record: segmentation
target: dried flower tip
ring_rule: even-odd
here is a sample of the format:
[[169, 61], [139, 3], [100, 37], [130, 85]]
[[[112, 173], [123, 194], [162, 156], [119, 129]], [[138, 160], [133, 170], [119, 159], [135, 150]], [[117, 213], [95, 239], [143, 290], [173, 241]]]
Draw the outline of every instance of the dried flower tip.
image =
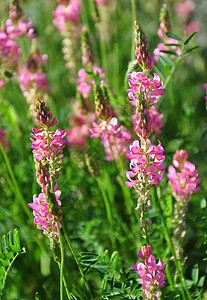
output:
[[88, 31], [86, 27], [84, 26], [82, 29], [81, 50], [82, 48], [82, 62], [85, 67], [92, 67], [93, 63], [94, 65], [95, 60], [93, 52], [92, 47], [90, 40]]
[[57, 120], [55, 116], [52, 120], [51, 122], [52, 114], [48, 107], [46, 105], [44, 100], [42, 99], [37, 99], [37, 101], [35, 103], [36, 117], [36, 121], [40, 126], [45, 127], [45, 126], [49, 128], [57, 124]]
[[89, 154], [85, 154], [85, 159], [86, 165], [88, 169], [88, 170], [92, 177], [96, 177], [100, 175], [100, 169], [96, 162], [90, 157], [87, 155]]
[[148, 50], [149, 46], [148, 45], [146, 36], [143, 31], [141, 26], [135, 20], [135, 37], [136, 47], [135, 54], [137, 58], [138, 63], [142, 69], [144, 73], [148, 74], [151, 70], [154, 64], [154, 61], [149, 51]]
[[9, 10], [10, 18], [15, 22], [17, 22], [23, 15], [23, 11], [20, 6], [19, 1], [20, 0], [10, 0], [10, 12]]
[[[167, 8], [167, 4], [163, 4], [161, 9], [160, 12], [160, 28], [162, 31], [162, 33], [168, 32], [172, 32], [172, 29], [171, 25], [169, 13]], [[158, 34], [160, 37], [159, 33]]]
[[94, 95], [95, 99], [96, 113], [100, 119], [105, 121], [106, 120], [111, 119], [111, 118], [113, 114], [112, 110], [109, 107], [109, 98], [107, 89], [105, 85], [104, 85], [102, 81], [100, 86], [98, 83], [94, 83]]

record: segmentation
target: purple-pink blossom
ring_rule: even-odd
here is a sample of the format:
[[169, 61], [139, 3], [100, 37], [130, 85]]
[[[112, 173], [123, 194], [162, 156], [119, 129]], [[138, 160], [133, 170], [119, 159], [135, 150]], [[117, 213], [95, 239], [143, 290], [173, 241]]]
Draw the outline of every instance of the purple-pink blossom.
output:
[[[182, 199], [186, 199], [191, 195], [194, 193], [198, 192], [199, 190], [198, 184], [200, 183], [200, 178], [198, 178], [198, 172], [196, 169], [194, 164], [187, 160], [188, 155], [186, 151], [184, 150], [177, 150], [176, 153], [173, 158], [173, 163], [174, 167], [172, 166], [168, 167], [168, 172], [169, 184], [171, 184], [172, 192], [175, 196], [175, 197], [179, 197]], [[178, 170], [174, 169], [177, 168]]]
[[[84, 99], [87, 99], [90, 93], [92, 86], [93, 82], [94, 84], [94, 79], [92, 78], [87, 78], [90, 74], [86, 72], [86, 70], [82, 68], [82, 69], [79, 70], [78, 74], [79, 78], [75, 80], [78, 84], [77, 90], [81, 93]], [[101, 79], [99, 80], [104, 80], [105, 74], [105, 69], [103, 69], [97, 66], [93, 66], [92, 69], [94, 75], [99, 77]], [[104, 82], [107, 83], [106, 79]]]
[[142, 249], [138, 251], [138, 257], [142, 259], [145, 262], [141, 263], [139, 259], [136, 264], [137, 265], [132, 265], [133, 270], [138, 272], [138, 275], [140, 279], [140, 283], [142, 284], [142, 294], [143, 298], [148, 299], [154, 299], [154, 297], [158, 297], [162, 294], [159, 288], [164, 286], [165, 282], [165, 274], [161, 271], [164, 271], [166, 267], [166, 264], [163, 264], [160, 258], [157, 264], [155, 258], [151, 253], [152, 250], [150, 244], [148, 247], [144, 246], [140, 248]]
[[105, 149], [106, 155], [105, 160], [109, 161], [113, 160], [113, 155], [116, 160], [118, 160], [119, 154], [124, 155], [127, 153], [129, 146], [128, 146], [131, 141], [131, 135], [129, 131], [124, 129], [123, 130], [123, 126], [119, 124], [117, 118], [113, 117], [111, 120], [103, 121], [102, 120], [100, 124], [95, 123], [97, 122], [92, 122], [92, 126], [94, 127], [88, 130], [92, 133], [91, 138], [98, 139], [101, 135], [101, 142]]
[[152, 185], [158, 185], [160, 181], [164, 178], [164, 171], [166, 167], [163, 163], [166, 157], [163, 155], [164, 149], [161, 145], [160, 140], [158, 146], [152, 145], [150, 140], [148, 138], [145, 145], [141, 140], [141, 145], [136, 139], [130, 147], [130, 152], [126, 155], [129, 160], [130, 158], [130, 167], [131, 171], [126, 172], [127, 177], [129, 181], [126, 181], [126, 185], [129, 187], [136, 187], [137, 184], [142, 183], [148, 183]]
[[154, 73], [154, 77], [152, 78], [148, 78], [146, 74], [143, 72], [134, 72], [128, 74], [129, 79], [129, 83], [130, 89], [127, 89], [128, 95], [131, 101], [130, 102], [132, 106], [137, 106], [138, 104], [139, 98], [142, 93], [148, 103], [150, 101], [152, 105], [155, 105], [159, 96], [164, 94], [165, 90], [161, 88], [163, 84], [164, 83], [160, 80], [160, 76], [156, 73]]
[[[59, 237], [56, 223], [58, 220], [57, 216], [56, 216], [49, 211], [49, 206], [46, 200], [46, 197], [44, 193], [40, 193], [38, 196], [34, 195], [33, 198], [33, 202], [28, 204], [28, 206], [32, 209], [33, 209], [34, 220], [34, 224], [36, 224], [38, 229], [43, 230], [43, 233], [49, 237], [49, 238], [58, 240]], [[55, 190], [55, 196], [57, 204], [58, 209], [59, 208], [58, 212], [59, 216], [61, 216], [62, 213], [60, 208], [61, 204], [60, 198], [61, 192], [62, 191], [58, 190], [58, 186], [56, 183]], [[61, 224], [60, 222], [62, 218], [62, 217], [59, 217], [59, 225], [61, 229]]]

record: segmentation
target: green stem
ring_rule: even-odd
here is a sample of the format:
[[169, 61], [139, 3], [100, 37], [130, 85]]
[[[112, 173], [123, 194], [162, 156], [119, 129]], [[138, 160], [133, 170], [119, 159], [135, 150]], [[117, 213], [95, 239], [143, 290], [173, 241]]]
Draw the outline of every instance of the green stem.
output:
[[31, 222], [32, 224], [33, 222], [32, 216], [29, 209], [29, 208], [26, 203], [21, 193], [17, 182], [13, 171], [11, 167], [11, 165], [9, 159], [3, 146], [0, 140], [0, 148], [5, 161], [14, 187], [12, 190], [14, 191], [16, 198], [18, 201], [20, 205], [24, 211], [27, 215]]
[[170, 285], [171, 291], [172, 291], [176, 290], [174, 288], [173, 280], [170, 272], [169, 265], [170, 264], [166, 264], [166, 273], [168, 280], [168, 281]]
[[[136, 12], [136, 2], [135, 0], [131, 0], [132, 16], [132, 28], [134, 28], [134, 23], [137, 19]], [[135, 54], [135, 43], [134, 30], [132, 30], [133, 34], [132, 32], [132, 39], [131, 54], [131, 61], [134, 60]]]
[[63, 281], [66, 293], [69, 300], [71, 300], [70, 293], [68, 289], [67, 283], [65, 277], [63, 273]]
[[16, 259], [19, 255], [21, 253], [16, 253], [16, 254], [12, 260], [9, 264], [9, 265], [6, 271], [5, 272], [2, 282], [1, 292], [2, 292], [5, 286], [7, 276], [12, 265]]
[[111, 237], [111, 241], [113, 248], [116, 248], [116, 246], [114, 234], [113, 221], [111, 211], [110, 204], [108, 198], [104, 189], [104, 187], [101, 180], [99, 179], [101, 178], [96, 178], [98, 185], [103, 197], [106, 210], [107, 218], [109, 223], [111, 227], [111, 235], [110, 233]]
[[159, 199], [158, 195], [157, 197], [156, 187], [154, 187], [154, 195], [157, 206], [159, 210], [160, 215], [162, 219], [166, 234], [166, 239], [168, 243], [169, 247], [174, 258], [174, 262], [179, 276], [181, 281], [181, 287], [183, 299], [186, 299], [185, 295], [185, 291], [187, 295], [189, 300], [192, 299], [187, 287], [183, 273], [182, 267], [179, 261], [176, 256], [175, 250], [173, 245], [168, 227], [166, 222], [165, 217], [163, 213]]
[[93, 300], [93, 297], [88, 283], [86, 279], [85, 278], [82, 267], [76, 255], [71, 242], [66, 230], [65, 226], [63, 222], [60, 223], [62, 223], [62, 227], [64, 235], [64, 236], [73, 256], [77, 265], [83, 280], [87, 290], [89, 293], [91, 298], [89, 299]]
[[60, 220], [56, 221], [56, 223], [58, 231], [59, 238], [60, 244], [61, 259], [60, 266], [60, 300], [63, 300], [63, 276], [64, 260], [64, 249], [62, 237], [61, 231], [60, 230], [59, 221]]

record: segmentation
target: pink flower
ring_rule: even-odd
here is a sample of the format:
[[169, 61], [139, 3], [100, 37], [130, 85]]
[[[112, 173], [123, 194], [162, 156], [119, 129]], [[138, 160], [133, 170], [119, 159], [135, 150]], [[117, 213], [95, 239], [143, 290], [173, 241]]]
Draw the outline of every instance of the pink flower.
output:
[[[57, 221], [57, 217], [49, 212], [48, 209], [48, 204], [44, 193], [40, 193], [38, 197], [37, 198], [35, 194], [33, 197], [33, 203], [29, 203], [28, 205], [33, 211], [34, 218], [34, 222], [37, 226], [37, 228], [43, 230], [43, 233], [49, 237], [50, 238], [54, 239], [54, 238], [58, 240], [59, 238], [56, 222]], [[57, 203], [57, 206], [59, 207], [61, 206], [60, 197], [61, 192], [58, 190], [58, 186], [56, 184], [55, 191], [55, 195]], [[60, 224], [61, 219], [60, 218], [59, 223], [60, 229], [61, 227], [61, 222]], [[62, 213], [60, 209], [59, 210], [59, 215], [63, 214]]]
[[149, 244], [148, 248], [144, 246], [141, 251], [139, 249], [138, 255], [144, 262], [145, 263], [141, 263], [138, 259], [136, 265], [132, 265], [133, 270], [138, 272], [138, 276], [139, 276], [143, 291], [142, 294], [145, 298], [149, 299], [147, 296], [149, 291], [151, 296], [150, 300], [151, 299], [153, 299], [152, 296], [161, 295], [161, 290], [160, 292], [159, 287], [163, 287], [165, 283], [164, 278], [165, 280], [165, 274], [160, 271], [164, 271], [166, 267], [166, 263], [165, 265], [161, 262], [160, 258], [158, 263], [157, 264], [155, 258], [151, 253], [151, 247]]
[[161, 89], [163, 83], [160, 79], [159, 75], [156, 73], [154, 73], [154, 78], [147, 78], [146, 74], [142, 72], [134, 72], [128, 74], [129, 80], [130, 89], [127, 89], [128, 95], [128, 97], [133, 101], [130, 101], [130, 102], [132, 106], [137, 106], [138, 96], [141, 92], [142, 93], [146, 95], [146, 102], [150, 101], [152, 105], [156, 105], [156, 100], [159, 96], [164, 94], [165, 90], [166, 89]]
[[196, 169], [195, 170], [195, 165], [188, 161], [187, 160], [188, 155], [186, 151], [184, 150], [177, 150], [176, 153], [173, 158], [173, 163], [176, 168], [178, 168], [179, 172], [177, 172], [175, 168], [171, 165], [168, 169], [168, 172], [169, 184], [172, 184], [172, 192], [177, 196], [181, 197], [181, 199], [185, 199], [190, 195], [199, 191], [199, 187], [197, 186], [200, 182], [200, 178], [198, 178], [198, 173]]
[[[145, 181], [143, 182], [148, 182], [152, 184], [158, 185], [160, 181], [164, 178], [164, 171], [166, 167], [162, 163], [164, 162], [165, 156], [163, 155], [164, 149], [161, 145], [160, 140], [158, 146], [152, 145], [150, 140], [148, 138], [147, 143], [147, 149], [145, 149], [145, 145], [142, 141], [140, 146], [138, 140], [134, 141], [130, 148], [130, 153], [126, 154], [127, 158], [131, 160], [130, 167], [131, 171], [127, 172], [126, 175], [130, 182], [126, 182], [127, 187], [136, 186], [140, 182]], [[133, 179], [136, 175], [138, 179]], [[146, 174], [145, 172], [146, 169]]]
[[63, 32], [67, 30], [69, 24], [71, 23], [76, 25], [79, 23], [79, 19], [81, 7], [81, 3], [80, 0], [72, 0], [67, 3], [65, 3], [62, 0], [63, 4], [58, 5], [56, 9], [53, 13], [53, 14], [55, 17], [54, 24], [59, 30], [59, 31]]
[[107, 121], [103, 121], [98, 125], [97, 123], [93, 122], [92, 123], [93, 128], [91, 130], [89, 127], [89, 131], [92, 133], [91, 138], [97, 139], [100, 135], [102, 141], [100, 142], [104, 145], [105, 151], [107, 155], [105, 158], [108, 161], [112, 161], [113, 157], [111, 151], [112, 150], [115, 159], [118, 160], [119, 154], [124, 155], [125, 155], [128, 150], [128, 145], [131, 141], [131, 135], [129, 131], [123, 129], [123, 126], [120, 126], [118, 122], [117, 118], [113, 117], [112, 119]]
[[191, 13], [194, 11], [195, 7], [195, 3], [193, 1], [189, 0], [185, 1], [181, 3], [177, 3], [175, 6], [175, 10], [178, 15], [183, 18], [187, 18], [190, 14]]
[[[94, 79], [92, 78], [87, 78], [90, 74], [85, 71], [83, 68], [79, 70], [78, 74], [79, 78], [75, 81], [79, 84], [77, 88], [77, 89], [82, 95], [84, 99], [87, 99], [90, 93], [93, 82], [94, 84]], [[101, 81], [103, 79], [106, 84], [107, 82], [108, 81], [104, 80], [105, 74], [105, 69], [103, 69], [97, 66], [93, 66], [92, 68], [93, 74], [99, 77]]]

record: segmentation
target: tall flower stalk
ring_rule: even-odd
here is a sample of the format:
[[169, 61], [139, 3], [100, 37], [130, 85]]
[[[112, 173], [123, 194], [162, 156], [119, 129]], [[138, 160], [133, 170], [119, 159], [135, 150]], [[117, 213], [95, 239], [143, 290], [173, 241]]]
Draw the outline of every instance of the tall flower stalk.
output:
[[62, 212], [60, 208], [61, 204], [60, 198], [61, 192], [58, 188], [57, 179], [60, 174], [61, 167], [63, 160], [63, 149], [67, 141], [63, 139], [66, 133], [60, 129], [53, 131], [49, 129], [58, 123], [56, 117], [52, 118], [52, 114], [46, 105], [44, 100], [38, 99], [35, 104], [36, 114], [36, 121], [40, 128], [41, 129], [33, 128], [31, 135], [32, 146], [35, 163], [37, 183], [41, 186], [41, 192], [38, 196], [34, 195], [33, 198], [33, 203], [28, 204], [32, 210], [33, 208], [34, 222], [37, 226], [37, 228], [43, 230], [43, 233], [50, 239], [50, 248], [53, 254], [55, 261], [60, 265], [60, 298], [63, 299], [63, 276], [64, 254], [63, 244], [60, 229], [61, 228]]
[[147, 210], [151, 205], [151, 200], [150, 190], [153, 185], [158, 185], [160, 181], [164, 178], [164, 173], [165, 167], [163, 164], [165, 157], [163, 154], [164, 150], [159, 140], [158, 146], [152, 144], [150, 140], [150, 136], [153, 131], [150, 109], [157, 103], [157, 98], [165, 93], [165, 89], [162, 89], [162, 82], [158, 74], [155, 73], [153, 78], [149, 77], [149, 74], [154, 64], [154, 62], [148, 49], [149, 48], [146, 37], [140, 25], [135, 22], [135, 29], [136, 47], [135, 54], [139, 65], [142, 69], [142, 72], [128, 73], [130, 89], [127, 90], [130, 101], [130, 104], [136, 108], [136, 113], [134, 118], [136, 122], [135, 131], [138, 137], [130, 147], [130, 153], [127, 154], [127, 158], [130, 159], [130, 168], [131, 170], [126, 173], [128, 180], [126, 183], [127, 187], [134, 187], [138, 195], [137, 205], [136, 209], [140, 214], [141, 231], [147, 242], [149, 244], [148, 234], [150, 230], [151, 221], [146, 216]]

